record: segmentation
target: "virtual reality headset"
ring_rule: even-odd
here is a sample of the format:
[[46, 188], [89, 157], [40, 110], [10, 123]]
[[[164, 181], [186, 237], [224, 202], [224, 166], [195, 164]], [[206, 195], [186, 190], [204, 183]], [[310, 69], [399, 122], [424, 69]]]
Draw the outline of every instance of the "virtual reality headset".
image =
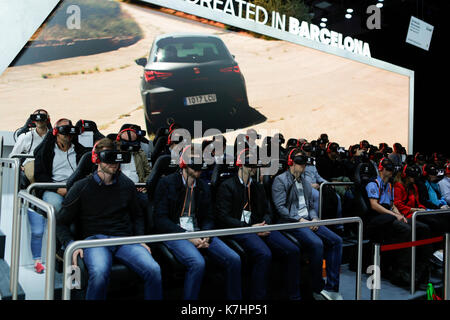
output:
[[300, 165], [304, 165], [308, 164], [308, 160], [310, 160], [310, 157], [308, 157], [304, 155], [298, 155], [294, 157], [293, 160], [294, 163]]
[[47, 121], [48, 119], [48, 115], [43, 113], [39, 113], [37, 114], [31, 114], [30, 116], [30, 120], [33, 121]]
[[129, 141], [121, 140], [120, 145], [120, 149], [121, 151], [132, 152], [138, 152], [141, 148], [140, 142], [136, 140], [137, 141]]
[[124, 163], [130, 163], [131, 161], [131, 153], [127, 152], [112, 150], [103, 150], [98, 153], [98, 156], [101, 162], [109, 164]]
[[309, 143], [305, 143], [302, 148], [303, 151], [308, 152], [312, 152], [313, 150], [313, 146]]
[[74, 126], [70, 125], [64, 125], [62, 126], [58, 126], [57, 129], [59, 134], [66, 135], [80, 135], [81, 133], [81, 128], [79, 127]]
[[407, 166], [405, 170], [406, 177], [407, 176], [414, 178], [419, 178], [421, 174], [420, 168], [414, 165], [410, 166]]

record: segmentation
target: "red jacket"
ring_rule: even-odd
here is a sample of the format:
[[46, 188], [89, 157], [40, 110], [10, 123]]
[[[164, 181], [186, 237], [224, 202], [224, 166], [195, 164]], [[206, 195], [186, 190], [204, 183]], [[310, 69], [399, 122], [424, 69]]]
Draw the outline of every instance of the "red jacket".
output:
[[404, 186], [400, 182], [396, 182], [394, 186], [394, 204], [403, 215], [407, 218], [411, 218], [413, 214], [410, 210], [413, 208], [422, 208], [427, 209], [419, 201], [418, 192], [418, 188], [414, 183], [414, 194], [411, 190], [408, 195], [406, 190]]

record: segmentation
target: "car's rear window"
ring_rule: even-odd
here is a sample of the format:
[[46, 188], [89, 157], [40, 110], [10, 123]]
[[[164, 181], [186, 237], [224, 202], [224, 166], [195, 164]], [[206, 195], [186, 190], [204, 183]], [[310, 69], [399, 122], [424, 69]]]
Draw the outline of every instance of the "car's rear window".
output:
[[156, 52], [154, 62], [205, 62], [230, 59], [230, 55], [223, 42], [215, 38], [183, 37], [177, 38], [167, 38], [159, 40], [156, 44]]

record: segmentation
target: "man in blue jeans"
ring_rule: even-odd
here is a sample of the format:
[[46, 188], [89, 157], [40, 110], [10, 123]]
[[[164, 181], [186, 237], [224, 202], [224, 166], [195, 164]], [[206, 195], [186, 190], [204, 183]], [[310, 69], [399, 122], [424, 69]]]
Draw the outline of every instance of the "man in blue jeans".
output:
[[[251, 157], [248, 153], [250, 149], [244, 149], [238, 155], [236, 164], [239, 168], [237, 176], [231, 177], [221, 183], [217, 191], [216, 200], [216, 214], [219, 227], [224, 228], [255, 227], [271, 224], [273, 219], [268, 200], [263, 186], [252, 179], [256, 174], [257, 168], [252, 162]], [[251, 266], [250, 287], [250, 299], [255, 300], [267, 299], [267, 291], [270, 267], [272, 260], [272, 254], [280, 256], [283, 262], [283, 282], [288, 298], [292, 300], [300, 300], [300, 249], [278, 231], [270, 232], [252, 233], [229, 236], [242, 246], [249, 257]]]
[[[92, 174], [76, 182], [70, 189], [62, 204], [62, 208], [56, 215], [57, 229], [57, 237], [65, 248], [75, 239], [70, 230], [70, 225], [76, 223], [79, 228], [77, 238], [87, 240], [119, 237], [144, 235], [144, 216], [138, 203], [135, 184], [119, 171], [119, 164], [130, 160], [129, 154], [125, 152], [119, 152], [114, 142], [106, 137], [97, 142], [92, 151], [92, 162], [98, 165], [98, 169]], [[89, 275], [86, 300], [97, 300], [106, 299], [113, 256], [137, 273], [144, 281], [144, 299], [162, 299], [161, 271], [159, 265], [153, 258], [149, 247], [144, 244], [132, 244], [89, 248], [76, 250], [73, 255], [73, 265], [77, 265], [78, 256], [84, 259]]]
[[[330, 300], [342, 300], [342, 296], [339, 293], [339, 276], [342, 253], [342, 239], [323, 225], [318, 227], [292, 229], [288, 230], [300, 243], [308, 251], [310, 259], [312, 277], [313, 295], [315, 299], [321, 299], [321, 296]], [[304, 173], [307, 161], [307, 157], [303, 153], [300, 148], [291, 150], [288, 156], [288, 170], [275, 178], [272, 187], [272, 195], [273, 201], [280, 218], [280, 223], [299, 222], [317, 221], [319, 220], [312, 201], [311, 184], [309, 180], [305, 178]], [[322, 276], [322, 266], [324, 257], [326, 261], [326, 266], [327, 280], [325, 285]]]
[[[156, 219], [155, 225], [161, 233], [170, 233], [189, 232], [203, 230], [210, 230], [214, 228], [214, 220], [212, 212], [210, 189], [207, 183], [199, 178], [203, 167], [201, 156], [194, 153], [190, 145], [184, 148], [179, 161], [181, 172], [176, 172], [162, 178], [157, 185], [155, 192], [155, 203], [154, 207]], [[202, 252], [225, 268], [226, 296], [228, 300], [238, 300], [242, 298], [241, 287], [241, 263], [239, 255], [227, 246], [223, 241], [216, 237], [210, 238], [195, 238], [187, 240], [177, 240], [163, 242], [187, 269], [184, 284], [184, 300], [194, 300], [198, 299], [205, 269], [205, 261], [201, 253]]]

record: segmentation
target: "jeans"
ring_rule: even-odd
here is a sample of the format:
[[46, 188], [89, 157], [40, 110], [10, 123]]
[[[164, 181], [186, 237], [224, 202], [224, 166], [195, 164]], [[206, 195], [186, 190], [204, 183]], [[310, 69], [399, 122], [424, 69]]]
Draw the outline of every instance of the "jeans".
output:
[[286, 268], [284, 274], [285, 285], [290, 299], [300, 299], [300, 252], [298, 247], [286, 238], [278, 231], [272, 231], [267, 237], [261, 237], [256, 234], [243, 234], [230, 236], [230, 238], [238, 242], [244, 249], [249, 256], [251, 263], [251, 282], [250, 299], [256, 300], [267, 299], [267, 294], [268, 279], [272, 258], [272, 252], [281, 257]]
[[[86, 300], [105, 300], [107, 295], [107, 289], [110, 278], [110, 274], [113, 257], [116, 258], [135, 272], [144, 280], [144, 298], [147, 300], [162, 300], [162, 294], [161, 272], [160, 267], [149, 252], [140, 244], [133, 244], [131, 245], [125, 245], [101, 247], [90, 248], [84, 249], [84, 261], [88, 270], [89, 276], [86, 296]], [[111, 236], [96, 235], [86, 238], [86, 240], [115, 238]]]
[[62, 203], [64, 199], [65, 198], [55, 192], [49, 191], [45, 191], [43, 195], [42, 200], [52, 205], [53, 205], [54, 209], [55, 209], [55, 213], [58, 213], [60, 210], [62, 206]]
[[35, 212], [34, 210], [28, 209], [28, 218], [31, 231], [31, 246], [32, 258], [35, 260], [41, 260], [42, 240], [46, 225], [46, 219], [41, 215]]
[[[184, 283], [184, 300], [194, 300], [198, 299], [199, 294], [204, 274], [205, 266], [205, 261], [199, 250], [188, 240], [173, 240], [164, 243], [182, 264], [186, 266], [187, 270]], [[212, 237], [208, 249], [206, 249], [206, 254], [225, 268], [226, 280], [226, 295], [228, 300], [239, 300], [242, 298], [241, 283], [241, 263], [239, 255], [227, 246], [223, 241], [216, 237]]]
[[[323, 290], [339, 292], [339, 285], [340, 267], [342, 256], [342, 239], [337, 235], [324, 226], [319, 226], [318, 230], [315, 232], [308, 228], [291, 229], [287, 231], [292, 234], [308, 252], [310, 259], [312, 282], [313, 290], [316, 294]], [[325, 285], [322, 276], [322, 267], [324, 256], [326, 261], [326, 268], [327, 280]]]

